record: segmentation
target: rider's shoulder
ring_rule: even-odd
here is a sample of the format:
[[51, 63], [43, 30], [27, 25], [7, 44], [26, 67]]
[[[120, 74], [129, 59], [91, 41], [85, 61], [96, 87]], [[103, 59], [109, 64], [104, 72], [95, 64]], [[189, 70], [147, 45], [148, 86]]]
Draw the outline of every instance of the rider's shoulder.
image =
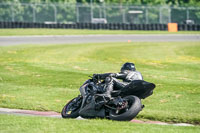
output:
[[126, 73], [130, 74], [141, 73], [138, 71], [129, 71]]
[[130, 71], [127, 75], [128, 77], [132, 77], [138, 75], [138, 76], [141, 75], [139, 76], [143, 75], [138, 71]]
[[141, 72], [137, 71], [134, 72], [141, 74]]

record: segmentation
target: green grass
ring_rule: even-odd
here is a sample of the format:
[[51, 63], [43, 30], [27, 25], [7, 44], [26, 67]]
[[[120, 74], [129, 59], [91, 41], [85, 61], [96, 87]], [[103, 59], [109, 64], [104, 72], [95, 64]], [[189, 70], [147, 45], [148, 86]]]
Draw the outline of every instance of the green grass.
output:
[[33, 35], [90, 35], [92, 34], [96, 35], [101, 34], [200, 34], [200, 32], [198, 31], [181, 31], [177, 32], [159, 31], [144, 31], [126, 30], [87, 30], [69, 29], [0, 29], [0, 36], [16, 36]]
[[172, 43], [162, 42], [163, 43], [156, 42], [146, 43], [140, 42], [136, 43], [110, 43], [88, 44], [58, 45], [36, 45], [24, 45], [18, 46], [0, 47], [0, 107], [39, 110], [51, 110], [59, 112], [61, 111], [66, 102], [79, 94], [79, 87], [88, 77], [94, 73], [117, 72], [119, 71], [122, 64], [128, 61], [136, 63], [136, 68], [143, 74], [144, 80], [155, 83], [157, 86], [152, 96], [142, 101], [145, 105], [144, 110], [139, 114], [137, 118], [142, 119], [147, 119], [174, 122], [183, 122], [200, 124], [200, 68], [200, 42], [176, 42]]
[[4, 115], [0, 115], [0, 125], [1, 133], [25, 132], [28, 133], [45, 133], [43, 132], [49, 133], [47, 132], [60, 133], [64, 132], [71, 133], [80, 133], [78, 132], [85, 133], [133, 133], [131, 132], [138, 133], [142, 133], [146, 132], [151, 133], [173, 133], [171, 132], [180, 133], [196, 133], [200, 131], [200, 127], [199, 126], [189, 127], [179, 127], [170, 125], [170, 126], [163, 125], [163, 126], [159, 125], [147, 124], [139, 124], [128, 122], [119, 122], [107, 120], [81, 120], [63, 119], [38, 117], [22, 116]]

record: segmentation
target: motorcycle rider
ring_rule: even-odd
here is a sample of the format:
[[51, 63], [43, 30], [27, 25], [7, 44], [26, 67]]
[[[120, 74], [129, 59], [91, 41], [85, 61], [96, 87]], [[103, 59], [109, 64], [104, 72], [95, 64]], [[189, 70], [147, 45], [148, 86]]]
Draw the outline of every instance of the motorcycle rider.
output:
[[136, 64], [127, 62], [121, 67], [121, 71], [118, 73], [112, 73], [96, 74], [92, 75], [96, 78], [100, 79], [105, 80], [105, 84], [103, 89], [102, 91], [104, 92], [105, 96], [110, 98], [111, 96], [111, 92], [114, 90], [121, 90], [128, 87], [132, 81], [137, 80], [143, 80], [142, 74], [138, 71], [136, 71], [135, 65]]

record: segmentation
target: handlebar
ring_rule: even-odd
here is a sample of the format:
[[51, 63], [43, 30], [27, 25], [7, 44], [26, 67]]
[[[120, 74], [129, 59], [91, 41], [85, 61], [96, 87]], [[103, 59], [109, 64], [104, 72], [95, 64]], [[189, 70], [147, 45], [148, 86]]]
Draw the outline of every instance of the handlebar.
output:
[[96, 75], [94, 74], [91, 76], [87, 76], [90, 77], [93, 81], [95, 83], [99, 83], [100, 79], [98, 75], [96, 79]]

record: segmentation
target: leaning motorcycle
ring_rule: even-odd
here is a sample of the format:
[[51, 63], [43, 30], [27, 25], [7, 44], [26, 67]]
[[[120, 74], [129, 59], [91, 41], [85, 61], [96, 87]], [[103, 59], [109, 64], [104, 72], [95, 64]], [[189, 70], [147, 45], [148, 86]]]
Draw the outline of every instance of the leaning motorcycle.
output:
[[149, 96], [153, 94], [153, 91], [155, 87], [155, 84], [141, 80], [136, 80], [131, 82], [128, 86], [123, 88], [124, 89], [112, 91], [111, 96], [112, 97], [107, 97], [104, 93], [104, 91], [105, 81], [98, 79], [93, 76], [82, 85], [79, 90], [80, 90], [81, 95], [80, 95], [73, 99], [68, 102], [63, 108], [61, 114], [63, 118], [76, 118], [80, 116], [83, 118], [105, 118], [113, 120], [124, 121], [129, 121], [136, 117], [139, 112], [144, 108], [144, 106], [141, 101], [141, 99], [144, 99]]

